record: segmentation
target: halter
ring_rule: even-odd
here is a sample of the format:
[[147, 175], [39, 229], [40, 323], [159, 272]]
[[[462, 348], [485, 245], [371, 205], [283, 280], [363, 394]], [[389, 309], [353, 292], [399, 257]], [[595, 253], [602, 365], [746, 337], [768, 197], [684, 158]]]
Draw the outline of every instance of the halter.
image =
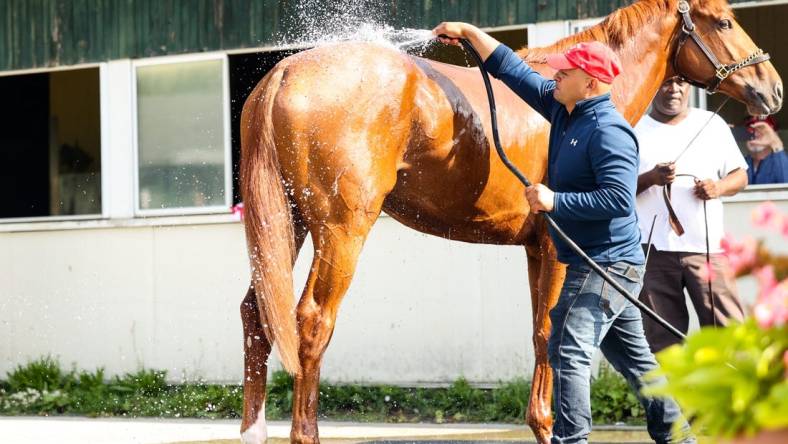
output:
[[[767, 61], [771, 58], [768, 53], [764, 53], [762, 49], [758, 48], [755, 52], [738, 62], [726, 65], [721, 63], [714, 54], [703, 41], [700, 35], [696, 32], [696, 28], [690, 16], [690, 8], [689, 3], [685, 0], [681, 0], [678, 4], [678, 12], [681, 14], [683, 21], [681, 32], [673, 61], [673, 67], [676, 74], [689, 83], [700, 88], [705, 88], [708, 94], [713, 94], [724, 80], [735, 72], [745, 67]], [[713, 66], [715, 70], [715, 77], [707, 84], [702, 83], [691, 79], [680, 72], [678, 66], [678, 60], [681, 51], [688, 38], [692, 39], [702, 51]]]

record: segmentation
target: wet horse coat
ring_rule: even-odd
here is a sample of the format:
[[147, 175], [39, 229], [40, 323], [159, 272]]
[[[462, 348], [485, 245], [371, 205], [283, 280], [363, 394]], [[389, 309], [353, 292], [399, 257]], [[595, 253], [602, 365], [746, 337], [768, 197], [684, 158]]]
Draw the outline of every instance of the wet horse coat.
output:
[[[527, 420], [540, 442], [548, 442], [551, 431], [550, 401], [552, 378], [545, 349], [550, 329], [548, 310], [555, 304], [564, 276], [564, 266], [558, 263], [543, 220], [530, 213], [521, 185], [492, 151], [489, 107], [478, 71], [424, 60], [371, 43], [343, 43], [324, 46], [288, 57], [269, 72], [247, 99], [242, 116], [242, 192], [246, 209], [245, 221], [253, 281], [241, 306], [245, 351], [244, 410], [241, 432], [245, 443], [265, 440], [264, 414], [266, 361], [275, 342], [285, 368], [295, 375], [291, 439], [296, 442], [318, 442], [317, 414], [320, 361], [332, 335], [339, 306], [354, 274], [357, 259], [369, 231], [382, 210], [409, 227], [426, 233], [466, 242], [526, 246], [532, 305], [536, 360]], [[626, 70], [614, 83], [613, 102], [633, 125], [646, 109], [660, 82], [674, 72], [669, 60], [680, 23], [675, 0], [645, 0], [614, 13], [603, 24], [544, 49], [523, 49], [518, 53], [547, 78], [554, 74], [541, 62], [545, 53], [560, 51], [578, 41], [605, 40], [619, 55]], [[549, 124], [500, 82], [494, 81], [501, 141], [510, 160], [535, 183], [545, 181]], [[722, 85], [721, 90], [757, 109], [778, 110], [781, 100], [780, 80], [770, 63], [742, 69]], [[306, 235], [311, 234], [315, 251], [310, 273], [298, 304], [293, 304], [292, 266]], [[710, 1], [692, 6], [695, 22], [711, 33], [722, 16], [733, 17], [726, 2]], [[753, 50], [754, 44], [740, 28], [726, 40], [708, 38], [713, 49], [734, 59]], [[683, 50], [676, 66], [696, 78], [707, 78], [709, 73], [696, 48]]]

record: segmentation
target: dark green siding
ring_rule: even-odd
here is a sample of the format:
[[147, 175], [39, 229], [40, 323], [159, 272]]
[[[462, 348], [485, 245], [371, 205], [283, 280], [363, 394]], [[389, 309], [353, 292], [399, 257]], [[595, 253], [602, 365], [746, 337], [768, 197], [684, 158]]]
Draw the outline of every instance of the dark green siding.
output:
[[[303, 25], [296, 19], [300, 1], [294, 0], [0, 0], [0, 71], [172, 54], [276, 45], [285, 36], [300, 35]], [[503, 26], [554, 20], [597, 17], [633, 2], [626, 0], [369, 0], [370, 7], [375, 9], [376, 15], [393, 26], [429, 29], [442, 20], [463, 20], [482, 26]], [[311, 0], [313, 4], [336, 4], [340, 2]]]

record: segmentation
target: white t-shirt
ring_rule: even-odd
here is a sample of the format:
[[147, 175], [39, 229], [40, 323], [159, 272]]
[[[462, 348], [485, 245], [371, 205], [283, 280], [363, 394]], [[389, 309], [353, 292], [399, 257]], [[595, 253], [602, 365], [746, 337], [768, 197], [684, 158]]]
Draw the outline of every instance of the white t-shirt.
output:
[[[642, 243], [647, 244], [653, 218], [656, 214], [652, 243], [657, 250], [701, 253], [706, 251], [703, 202], [694, 195], [694, 178], [677, 176], [671, 187], [671, 203], [686, 233], [679, 237], [670, 226], [667, 208], [663, 198], [661, 185], [650, 187], [637, 196], [637, 209]], [[733, 137], [730, 129], [721, 117], [715, 115], [690, 147], [676, 163], [676, 174], [691, 174], [703, 180], [708, 179], [719, 180], [738, 168], [746, 169], [747, 165]], [[646, 115], [637, 124], [635, 131], [639, 141], [640, 153], [639, 174], [649, 171], [659, 163], [673, 161], [711, 116], [711, 112], [691, 107], [686, 118], [675, 125], [663, 124]], [[723, 206], [719, 199], [707, 200], [707, 216], [709, 231], [710, 252], [721, 252], [720, 243], [723, 233]]]

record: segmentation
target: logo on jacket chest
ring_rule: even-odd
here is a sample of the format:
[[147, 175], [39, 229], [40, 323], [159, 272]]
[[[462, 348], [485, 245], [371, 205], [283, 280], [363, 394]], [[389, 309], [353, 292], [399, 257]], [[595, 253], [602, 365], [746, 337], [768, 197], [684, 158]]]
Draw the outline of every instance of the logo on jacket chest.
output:
[[577, 145], [578, 141], [577, 139], [573, 138], [572, 138], [569, 143], [570, 145], [575, 146]]

